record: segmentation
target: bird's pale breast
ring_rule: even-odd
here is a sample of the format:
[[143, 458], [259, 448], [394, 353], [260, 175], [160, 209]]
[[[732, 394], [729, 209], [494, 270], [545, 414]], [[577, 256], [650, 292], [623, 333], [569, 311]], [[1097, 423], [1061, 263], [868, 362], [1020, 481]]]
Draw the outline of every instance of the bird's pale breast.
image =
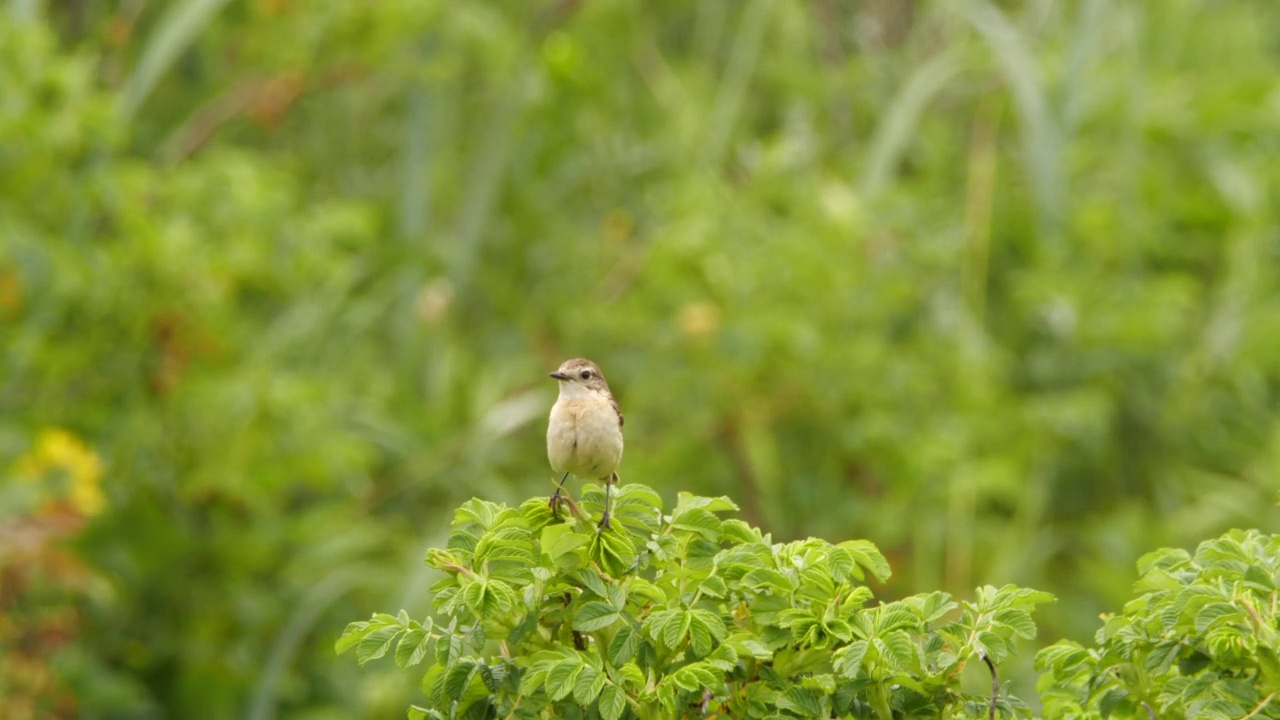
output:
[[567, 472], [579, 477], [597, 479], [608, 477], [616, 468], [623, 452], [623, 440], [617, 414], [606, 398], [575, 400], [560, 399], [552, 406], [547, 435], [548, 457], [553, 470], [560, 473]]

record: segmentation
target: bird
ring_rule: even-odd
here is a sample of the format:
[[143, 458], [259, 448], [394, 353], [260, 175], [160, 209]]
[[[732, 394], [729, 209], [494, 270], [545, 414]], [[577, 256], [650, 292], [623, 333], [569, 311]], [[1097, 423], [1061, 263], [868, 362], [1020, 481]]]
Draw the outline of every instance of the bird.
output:
[[556, 473], [563, 473], [549, 502], [553, 512], [557, 514], [564, 483], [570, 475], [586, 479], [599, 479], [605, 483], [605, 508], [598, 527], [601, 531], [610, 528], [610, 485], [618, 480], [616, 470], [623, 453], [623, 415], [599, 367], [592, 361], [582, 358], [575, 358], [563, 362], [550, 376], [558, 381], [559, 395], [550, 412], [547, 433], [547, 452], [550, 465]]

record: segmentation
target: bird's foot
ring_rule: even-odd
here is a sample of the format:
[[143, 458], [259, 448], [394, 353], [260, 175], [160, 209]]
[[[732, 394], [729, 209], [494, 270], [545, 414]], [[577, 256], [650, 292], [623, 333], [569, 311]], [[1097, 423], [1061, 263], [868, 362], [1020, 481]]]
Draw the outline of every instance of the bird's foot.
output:
[[551, 497], [548, 504], [555, 519], [559, 519], [559, 508], [562, 503], [561, 492], [558, 488], [555, 493]]
[[607, 529], [611, 529], [611, 513], [605, 512], [602, 516], [598, 526], [598, 532], [602, 532]]

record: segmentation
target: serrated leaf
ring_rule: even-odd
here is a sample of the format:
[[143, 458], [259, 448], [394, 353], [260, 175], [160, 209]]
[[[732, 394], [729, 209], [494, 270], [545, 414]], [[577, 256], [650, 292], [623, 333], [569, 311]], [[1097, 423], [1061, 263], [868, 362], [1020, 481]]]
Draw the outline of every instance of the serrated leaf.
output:
[[773, 654], [768, 645], [755, 635], [748, 633], [737, 633], [725, 639], [724, 643], [732, 647], [739, 656], [745, 655], [760, 660], [767, 660], [772, 658]]
[[728, 630], [723, 619], [719, 614], [703, 609], [698, 608], [690, 611], [691, 615], [697, 620], [707, 627], [714, 639], [718, 641], [724, 639], [728, 634]]
[[454, 700], [461, 700], [477, 671], [476, 664], [469, 662], [461, 662], [449, 668], [446, 673], [443, 683], [443, 690], [446, 696]]
[[383, 657], [387, 652], [398, 635], [402, 632], [402, 628], [397, 625], [380, 627], [367, 634], [357, 642], [356, 648], [357, 662], [362, 666], [373, 660]]
[[576, 678], [573, 693], [574, 701], [584, 708], [589, 706], [594, 701], [601, 691], [606, 681], [605, 674], [588, 665], [584, 665], [582, 671]]
[[487, 691], [491, 693], [498, 692], [503, 682], [506, 678], [508, 674], [507, 666], [501, 664], [492, 666], [482, 663], [478, 664], [479, 674]]
[[869, 648], [867, 640], [860, 640], [849, 644], [837, 651], [834, 657], [834, 670], [848, 679], [855, 679], [861, 674], [862, 664]]
[[692, 616], [689, 626], [690, 648], [693, 653], [693, 657], [700, 658], [710, 653], [713, 647], [713, 641], [710, 630], [704, 622]]
[[787, 687], [777, 701], [777, 707], [795, 712], [803, 717], [816, 718], [825, 716], [818, 695], [814, 691], [796, 686]]
[[879, 639], [883, 643], [880, 648], [885, 660], [897, 668], [909, 671], [915, 671], [919, 669], [920, 665], [916, 646], [913, 642], [910, 635], [903, 631], [899, 630], [888, 633]]
[[683, 611], [676, 611], [663, 626], [661, 636], [661, 641], [668, 649], [676, 650], [690, 630], [691, 619], [690, 613]]
[[759, 531], [753, 528], [747, 523], [738, 519], [727, 519], [722, 522], [720, 529], [722, 540], [735, 544], [745, 544], [758, 542], [761, 538]]
[[701, 509], [712, 512], [738, 511], [738, 507], [732, 500], [725, 496], [713, 497], [707, 497], [695, 496], [687, 492], [679, 492], [677, 498], [677, 505], [672, 515], [677, 515], [688, 509]]
[[728, 593], [728, 589], [724, 580], [718, 576], [712, 575], [701, 581], [698, 588], [701, 593], [708, 596], [719, 599], [725, 598]]
[[1247, 620], [1244, 612], [1234, 605], [1229, 603], [1219, 602], [1205, 605], [1197, 612], [1195, 619], [1195, 628], [1198, 633], [1203, 633], [1213, 626], [1221, 624], [1243, 623]]
[[610, 662], [617, 666], [622, 666], [635, 656], [642, 640], [631, 624], [623, 624], [615, 633], [609, 644], [607, 652]]
[[685, 690], [694, 690], [713, 689], [722, 684], [719, 677], [712, 667], [705, 663], [699, 662], [679, 668], [671, 676], [673, 682], [679, 687]]
[[1032, 639], [1036, 637], [1037, 628], [1029, 612], [1025, 610], [1011, 608], [998, 611], [994, 614], [993, 622], [997, 625], [1005, 627], [1014, 634], [1025, 639]]
[[486, 584], [486, 590], [482, 610], [482, 616], [488, 618], [507, 613], [517, 602], [515, 591], [504, 581], [490, 579]]
[[719, 540], [722, 521], [709, 511], [699, 508], [684, 510], [672, 518], [671, 526], [677, 530], [698, 533], [708, 541], [715, 542]]
[[659, 493], [644, 485], [632, 483], [618, 487], [615, 491], [615, 499], [619, 506], [632, 503], [639, 503], [658, 511], [663, 510], [663, 501]]
[[794, 590], [796, 586], [794, 581], [782, 572], [771, 568], [756, 568], [747, 573], [741, 580], [742, 584], [753, 589], [757, 588], [768, 587], [784, 593], [788, 593]]
[[544, 685], [548, 672], [556, 663], [552, 661], [536, 662], [524, 672], [521, 678], [519, 686], [519, 694], [526, 696], [531, 695]]
[[975, 641], [975, 647], [997, 664], [1002, 663], [1008, 656], [1011, 650], [1010, 646], [1006, 640], [997, 634], [990, 632], [980, 632]]
[[596, 601], [583, 604], [574, 616], [572, 623], [573, 628], [581, 632], [593, 632], [610, 626], [617, 622], [621, 616], [617, 609], [607, 603]]
[[593, 536], [573, 532], [573, 526], [567, 523], [547, 525], [542, 531], [540, 541], [541, 551], [554, 561], [562, 556], [588, 544]]
[[545, 682], [545, 688], [549, 696], [554, 700], [561, 700], [572, 692], [577, 678], [586, 666], [578, 659], [560, 661], [548, 671]]
[[727, 672], [731, 671], [737, 667], [738, 657], [738, 653], [731, 646], [726, 643], [720, 643], [704, 660], [704, 661], [723, 671]]
[[589, 557], [613, 578], [621, 578], [634, 567], [636, 559], [636, 549], [630, 538], [621, 532], [613, 531], [599, 532], [590, 542], [589, 549]]
[[417, 665], [423, 660], [429, 648], [429, 636], [425, 630], [416, 629], [406, 632], [400, 640], [395, 653], [395, 662], [400, 669]]
[[598, 709], [602, 720], [620, 720], [626, 707], [626, 696], [620, 688], [614, 685], [607, 685], [603, 689], [599, 697]]
[[665, 604], [667, 600], [665, 593], [658, 587], [647, 580], [637, 577], [632, 577], [628, 582], [628, 590], [631, 597], [634, 598], [638, 597], [651, 603], [657, 605]]
[[343, 654], [358, 643], [375, 628], [366, 621], [356, 621], [348, 624], [339, 638], [335, 643], [335, 653], [339, 655]]
[[439, 663], [434, 663], [428, 669], [421, 682], [421, 690], [433, 703], [443, 701], [443, 681], [448, 667]]
[[920, 623], [920, 617], [913, 610], [898, 603], [881, 606], [876, 612], [874, 624], [875, 632], [881, 634], [904, 628], [916, 628]]
[[[850, 554], [858, 566], [868, 571], [880, 582], [886, 582], [892, 574], [889, 564], [874, 544], [865, 540], [852, 540], [840, 543], [836, 546], [850, 553]], [[862, 578], [861, 572], [857, 572], [856, 577]]]
[[571, 574], [572, 579], [598, 597], [604, 599], [609, 597], [609, 585], [594, 568], [583, 568]]
[[1083, 662], [1088, 656], [1088, 652], [1079, 644], [1072, 641], [1060, 641], [1055, 644], [1043, 649], [1036, 654], [1034, 663], [1035, 669], [1042, 672], [1054, 667], [1059, 672], [1068, 671]]
[[644, 674], [635, 662], [628, 662], [616, 668], [616, 679], [625, 686], [640, 689], [646, 687], [646, 682]]

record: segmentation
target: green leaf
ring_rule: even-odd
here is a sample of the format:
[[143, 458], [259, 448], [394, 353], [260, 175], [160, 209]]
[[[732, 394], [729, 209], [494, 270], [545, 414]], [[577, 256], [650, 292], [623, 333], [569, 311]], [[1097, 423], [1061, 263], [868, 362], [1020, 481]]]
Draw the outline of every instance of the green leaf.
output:
[[615, 633], [609, 644], [607, 652], [610, 662], [617, 666], [621, 666], [634, 657], [643, 641], [632, 625], [624, 623]]
[[584, 665], [581, 672], [576, 678], [573, 693], [574, 700], [582, 707], [587, 707], [594, 701], [604, 687], [606, 680], [605, 674], [588, 665]]
[[[865, 540], [852, 540], [839, 543], [837, 547], [847, 551], [858, 565], [868, 571], [881, 583], [887, 582], [892, 573], [889, 564], [874, 544]], [[860, 580], [862, 576], [859, 571], [856, 575]]]
[[874, 626], [877, 634], [883, 634], [903, 628], [917, 628], [922, 621], [915, 611], [899, 603], [893, 603], [880, 607], [876, 612]]
[[371, 661], [382, 657], [387, 653], [395, 639], [403, 630], [398, 625], [381, 627], [369, 633], [360, 639], [356, 647], [357, 663], [362, 666]]
[[1009, 608], [995, 612], [993, 620], [996, 625], [1007, 627], [1014, 634], [1025, 639], [1032, 639], [1036, 637], [1037, 628], [1029, 612], [1025, 610]]
[[686, 510], [674, 516], [671, 525], [674, 529], [697, 533], [708, 540], [714, 542], [719, 540], [722, 521], [709, 511], [698, 508]]
[[622, 690], [615, 685], [606, 685], [600, 694], [598, 708], [602, 720], [620, 720], [626, 707], [626, 697]]
[[814, 691], [796, 686], [792, 686], [785, 689], [781, 697], [777, 701], [777, 707], [791, 711], [808, 718], [817, 718], [825, 716], [819, 696]]
[[738, 654], [733, 647], [726, 643], [720, 643], [705, 659], [706, 662], [719, 669], [726, 672], [734, 670], [737, 666], [738, 658]]
[[505, 581], [490, 579], [486, 585], [486, 590], [481, 615], [485, 617], [490, 618], [507, 613], [516, 603], [517, 599], [515, 592]]
[[644, 485], [632, 483], [618, 487], [615, 491], [615, 501], [619, 507], [634, 504], [639, 504], [660, 512], [664, 506], [661, 496], [651, 488]]
[[688, 633], [692, 618], [688, 612], [677, 610], [662, 627], [661, 641], [666, 647], [673, 650], [677, 649]]
[[760, 532], [752, 527], [747, 523], [738, 519], [727, 519], [722, 522], [720, 529], [722, 540], [734, 544], [745, 544], [759, 542], [761, 538]]
[[1195, 618], [1195, 628], [1197, 633], [1204, 633], [1212, 627], [1225, 624], [1242, 624], [1248, 621], [1243, 611], [1231, 603], [1220, 602], [1207, 604], [1200, 609]]
[[739, 507], [726, 496], [720, 496], [716, 498], [695, 496], [687, 492], [679, 492], [677, 498], [677, 504], [672, 516], [678, 515], [687, 510], [694, 509], [701, 509], [712, 513], [716, 512], [737, 511]]
[[783, 593], [788, 593], [796, 589], [796, 584], [792, 579], [780, 571], [770, 568], [757, 568], [747, 573], [740, 582], [747, 587], [755, 589], [767, 587]]
[[773, 654], [768, 645], [755, 635], [748, 633], [737, 633], [725, 639], [724, 643], [733, 648], [738, 655], [743, 655], [760, 660], [767, 660], [772, 658]]
[[590, 558], [597, 563], [610, 575], [615, 578], [621, 578], [634, 568], [637, 557], [635, 547], [629, 537], [619, 532], [610, 530], [598, 533], [590, 542], [589, 551]]
[[867, 640], [858, 640], [838, 650], [834, 656], [833, 668], [839, 674], [850, 679], [857, 679], [862, 673], [862, 666], [870, 647]]
[[520, 694], [526, 696], [531, 695], [544, 685], [548, 673], [551, 668], [555, 666], [555, 661], [542, 661], [536, 662], [525, 671], [521, 677], [518, 689]]
[[702, 594], [718, 599], [722, 599], [726, 597], [728, 593], [728, 589], [724, 580], [717, 576], [713, 575], [702, 580], [698, 587]]
[[909, 634], [898, 629], [878, 639], [883, 642], [880, 648], [886, 660], [894, 666], [907, 671], [918, 671], [920, 667], [919, 657], [916, 646]]
[[400, 669], [415, 666], [423, 660], [429, 648], [429, 634], [423, 629], [414, 629], [405, 633], [397, 646], [395, 654], [395, 662]]
[[371, 626], [368, 621], [359, 621], [349, 623], [340, 637], [335, 643], [335, 653], [339, 655], [343, 654], [358, 643], [377, 626]]
[[664, 592], [658, 587], [647, 580], [637, 577], [633, 577], [628, 580], [627, 586], [629, 594], [634, 598], [638, 597], [655, 605], [662, 605], [667, 602], [667, 598]]
[[574, 689], [577, 678], [586, 666], [578, 659], [562, 661], [553, 666], [547, 674], [545, 685], [546, 691], [551, 698], [558, 701], [571, 693]]
[[592, 539], [591, 535], [573, 532], [573, 526], [567, 523], [549, 525], [542, 530], [540, 541], [540, 546], [542, 550], [553, 562], [562, 556], [590, 543]]
[[717, 670], [707, 663], [697, 662], [680, 668], [671, 675], [673, 681], [676, 685], [685, 690], [691, 690], [715, 689], [722, 685], [722, 680]]
[[617, 675], [615, 679], [625, 686], [637, 689], [643, 689], [646, 685], [646, 680], [644, 674], [635, 662], [629, 662], [617, 667], [616, 671]]
[[1060, 641], [1038, 652], [1035, 658], [1035, 669], [1042, 672], [1052, 668], [1060, 672], [1067, 671], [1085, 661], [1089, 654], [1080, 644], [1070, 641]]
[[605, 599], [609, 597], [609, 585], [600, 575], [597, 571], [592, 568], [581, 568], [570, 576], [580, 585], [593, 593], [600, 598]]
[[689, 626], [690, 648], [695, 658], [701, 658], [710, 653], [713, 647], [713, 641], [710, 630], [702, 621], [695, 617], [691, 617]]
[[454, 700], [462, 700], [472, 680], [478, 671], [475, 663], [463, 661], [453, 666], [448, 669], [443, 682], [443, 689], [446, 696]]
[[479, 674], [482, 680], [486, 690], [490, 693], [494, 693], [498, 692], [508, 675], [508, 666], [503, 664], [491, 665], [480, 663], [478, 665]]
[[1009, 656], [1011, 649], [1007, 641], [997, 634], [990, 632], [980, 632], [975, 641], [975, 647], [995, 663], [1000, 664]]
[[619, 620], [621, 616], [618, 610], [604, 602], [593, 601], [586, 603], [579, 608], [572, 621], [572, 627], [576, 630], [583, 632], [592, 632], [609, 627]]

